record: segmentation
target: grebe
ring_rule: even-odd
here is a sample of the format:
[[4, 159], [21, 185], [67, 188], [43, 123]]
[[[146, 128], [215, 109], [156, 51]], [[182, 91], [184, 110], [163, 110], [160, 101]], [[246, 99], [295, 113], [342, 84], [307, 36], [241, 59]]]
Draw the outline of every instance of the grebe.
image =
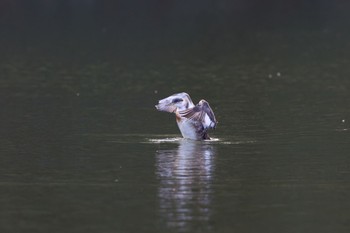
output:
[[170, 96], [159, 101], [158, 105], [155, 106], [157, 110], [166, 112], [175, 113], [177, 123], [183, 137], [187, 139], [198, 140], [206, 140], [211, 139], [207, 133], [208, 129], [212, 129], [216, 127], [217, 123], [214, 113], [210, 107], [208, 102], [202, 99], [197, 105], [194, 105], [190, 97], [186, 92], [181, 92]]

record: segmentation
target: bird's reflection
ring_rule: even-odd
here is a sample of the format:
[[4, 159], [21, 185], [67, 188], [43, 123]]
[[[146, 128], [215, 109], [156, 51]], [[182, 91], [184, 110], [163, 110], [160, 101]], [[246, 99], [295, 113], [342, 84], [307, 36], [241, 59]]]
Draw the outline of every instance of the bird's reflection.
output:
[[[211, 214], [212, 189], [211, 186], [213, 179], [214, 161], [215, 153], [212, 145], [199, 142], [183, 140], [177, 148], [172, 150], [166, 149], [157, 151], [156, 156], [156, 166], [157, 176], [160, 182], [158, 191], [159, 207], [159, 211], [162, 220], [166, 223], [166, 227], [176, 228], [178, 230], [188, 230], [200, 228], [204, 226], [208, 226], [207, 222], [210, 218]], [[207, 224], [201, 224], [205, 222]]]

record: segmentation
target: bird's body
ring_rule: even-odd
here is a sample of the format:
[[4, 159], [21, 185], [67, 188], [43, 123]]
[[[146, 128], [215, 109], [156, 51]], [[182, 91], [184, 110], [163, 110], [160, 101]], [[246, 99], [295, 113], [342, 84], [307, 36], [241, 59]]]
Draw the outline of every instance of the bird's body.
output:
[[217, 122], [214, 114], [207, 101], [202, 100], [196, 105], [194, 105], [189, 95], [183, 92], [184, 93], [179, 93], [160, 100], [156, 108], [160, 111], [175, 113], [177, 123], [183, 137], [188, 139], [197, 140], [203, 140], [210, 139], [207, 133], [208, 129], [215, 128]]

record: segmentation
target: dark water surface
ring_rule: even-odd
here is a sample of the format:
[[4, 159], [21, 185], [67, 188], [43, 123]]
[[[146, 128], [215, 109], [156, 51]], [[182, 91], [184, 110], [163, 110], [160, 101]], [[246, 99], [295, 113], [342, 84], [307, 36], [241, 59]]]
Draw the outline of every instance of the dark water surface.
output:
[[[250, 8], [242, 3], [236, 13], [233, 6], [226, 8], [207, 0], [191, 14], [178, 4], [160, 6], [160, 10], [153, 11], [148, 8], [134, 12], [132, 4], [115, 5], [106, 1], [89, 1], [65, 5], [36, 1], [32, 6], [20, 1], [2, 1], [0, 60], [0, 207], [0, 232], [285, 232], [350, 232], [350, 91], [350, 36], [341, 5], [322, 4], [309, 15], [310, 5], [295, 8], [286, 15], [278, 13], [282, 6], [277, 6], [263, 15], [258, 6]], [[158, 100], [174, 93], [187, 91], [195, 102], [203, 98], [210, 103], [219, 122], [217, 129], [209, 134], [215, 139], [208, 142], [195, 142], [181, 139], [173, 115], [157, 112], [154, 106]], [[132, 12], [139, 17], [126, 16]], [[219, 11], [204, 11], [213, 8]], [[299, 11], [297, 17], [290, 16]]]

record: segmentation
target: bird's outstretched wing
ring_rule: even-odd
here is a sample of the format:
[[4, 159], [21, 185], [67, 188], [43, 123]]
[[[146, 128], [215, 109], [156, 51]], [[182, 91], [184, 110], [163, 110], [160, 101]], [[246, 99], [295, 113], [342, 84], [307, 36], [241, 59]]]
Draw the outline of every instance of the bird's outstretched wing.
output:
[[201, 100], [195, 107], [179, 112], [180, 116], [189, 119], [191, 119], [202, 122], [204, 128], [215, 128], [215, 127], [217, 123], [215, 116], [208, 102], [204, 100]]

